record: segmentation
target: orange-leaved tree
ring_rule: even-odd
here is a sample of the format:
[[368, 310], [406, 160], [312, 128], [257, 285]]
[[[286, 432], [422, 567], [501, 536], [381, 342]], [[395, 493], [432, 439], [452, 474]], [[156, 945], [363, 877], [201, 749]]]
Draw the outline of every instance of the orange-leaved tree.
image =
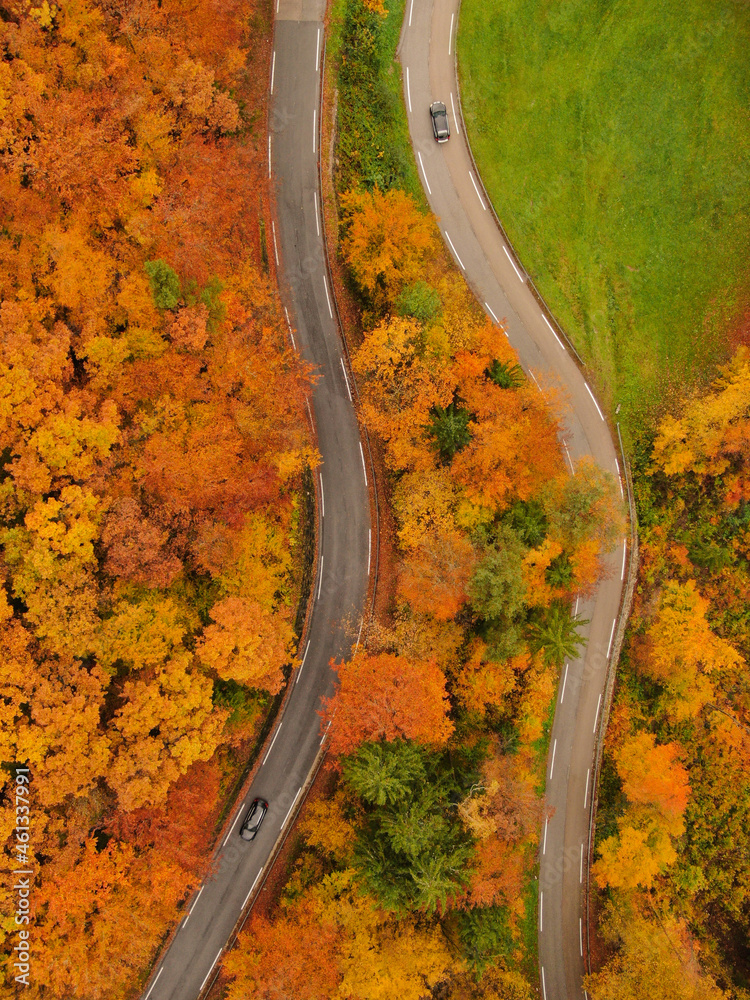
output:
[[371, 654], [359, 651], [350, 660], [337, 666], [339, 678], [335, 696], [325, 700], [322, 718], [324, 723], [331, 722], [331, 751], [337, 755], [352, 753], [363, 741], [379, 740], [412, 739], [425, 744], [442, 745], [447, 741], [453, 730], [453, 725], [448, 718], [449, 705], [444, 675], [434, 662], [416, 662], [404, 657], [387, 653]]

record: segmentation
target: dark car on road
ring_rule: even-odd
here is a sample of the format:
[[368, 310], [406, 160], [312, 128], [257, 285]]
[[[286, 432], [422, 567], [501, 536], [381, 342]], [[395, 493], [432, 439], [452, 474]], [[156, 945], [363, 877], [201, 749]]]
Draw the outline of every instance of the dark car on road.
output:
[[240, 836], [245, 840], [249, 841], [253, 840], [256, 836], [268, 809], [268, 802], [259, 798], [254, 799], [242, 825], [240, 829]]
[[430, 112], [434, 137], [439, 142], [444, 142], [448, 140], [450, 136], [450, 131], [446, 105], [440, 102], [433, 102], [430, 107]]

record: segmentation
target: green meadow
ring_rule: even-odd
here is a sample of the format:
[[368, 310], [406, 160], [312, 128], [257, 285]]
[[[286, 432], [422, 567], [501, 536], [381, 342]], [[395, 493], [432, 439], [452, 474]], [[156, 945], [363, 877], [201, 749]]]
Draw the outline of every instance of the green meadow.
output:
[[750, 5], [739, 0], [482, 0], [462, 0], [458, 52], [463, 110], [475, 157], [498, 214], [530, 275], [595, 375], [600, 395], [636, 437], [665, 406], [674, 405], [687, 387], [704, 380], [729, 353], [750, 302]]

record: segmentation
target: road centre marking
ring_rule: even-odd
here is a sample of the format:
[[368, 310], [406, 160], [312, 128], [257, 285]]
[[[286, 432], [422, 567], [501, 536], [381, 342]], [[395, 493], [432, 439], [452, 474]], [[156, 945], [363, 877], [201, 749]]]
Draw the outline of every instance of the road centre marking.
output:
[[487, 302], [484, 303], [486, 309], [487, 309], [495, 323], [498, 324], [499, 322], [494, 312]]
[[320, 236], [320, 226], [317, 195], [317, 190], [315, 190], [314, 194], [315, 214], [317, 235]]
[[588, 795], [589, 782], [590, 778], [590, 767], [587, 771], [586, 784], [585, 790], [584, 805], [584, 811], [587, 807]]
[[313, 153], [316, 154], [317, 125], [317, 109], [314, 109], [313, 132]]
[[409, 13], [408, 26], [411, 27], [412, 21], [412, 16], [414, 4], [414, 0], [411, 0], [410, 5]]
[[551, 763], [549, 776], [549, 780], [551, 780], [553, 775], [554, 769], [555, 758], [556, 750], [556, 745], [557, 741], [556, 738], [553, 745], [553, 749]]
[[543, 930], [543, 891], [541, 891], [540, 894], [539, 920], [539, 928], [540, 934]]
[[317, 74], [319, 70], [320, 44], [320, 39], [321, 31], [319, 26], [317, 30], [316, 51], [316, 55], [315, 70]]
[[621, 574], [621, 583], [624, 579], [625, 570], [627, 551], [627, 541], [623, 539], [623, 552]]
[[543, 854], [546, 854], [547, 828], [548, 830], [548, 817], [545, 817], [544, 835], [543, 846]]
[[449, 38], [448, 55], [451, 56], [453, 28], [455, 13], [451, 13], [451, 18], [449, 34]]
[[410, 82], [409, 69], [407, 66], [406, 71], [406, 84], [408, 104], [409, 112], [412, 113], [412, 108], [410, 90]]
[[365, 486], [368, 487], [368, 481], [366, 468], [364, 455], [361, 440], [359, 446], [361, 457], [364, 474], [365, 482]]
[[274, 49], [272, 60], [271, 81], [270, 88], [270, 92], [272, 96], [274, 89], [275, 67], [275, 60], [276, 54]]
[[321, 556], [319, 574], [319, 584], [318, 589], [317, 600], [321, 599], [320, 598], [322, 585], [323, 575], [324, 556], [322, 554]]

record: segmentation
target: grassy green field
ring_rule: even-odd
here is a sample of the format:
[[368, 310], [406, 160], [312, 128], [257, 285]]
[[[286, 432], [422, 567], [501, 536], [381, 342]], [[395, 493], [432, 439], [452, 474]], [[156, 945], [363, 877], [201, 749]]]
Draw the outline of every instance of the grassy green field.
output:
[[498, 214], [530, 274], [584, 358], [597, 372], [599, 391], [610, 407], [622, 403], [621, 418], [633, 434], [682, 393], [685, 384], [704, 378], [727, 354], [729, 337], [750, 299], [750, 6], [739, 0], [536, 0], [462, 0], [458, 52], [464, 114], [475, 157]]

